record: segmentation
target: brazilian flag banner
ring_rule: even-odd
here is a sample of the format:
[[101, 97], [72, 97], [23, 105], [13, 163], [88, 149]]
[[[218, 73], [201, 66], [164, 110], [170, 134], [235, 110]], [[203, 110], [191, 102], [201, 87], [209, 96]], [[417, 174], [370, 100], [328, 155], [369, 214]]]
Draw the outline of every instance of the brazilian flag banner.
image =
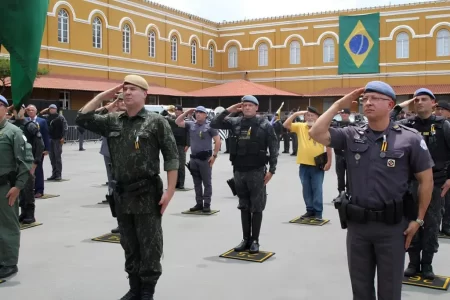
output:
[[353, 16], [339, 16], [339, 59], [338, 74], [344, 74], [379, 73], [379, 46], [380, 24], [380, 13], [369, 14]]

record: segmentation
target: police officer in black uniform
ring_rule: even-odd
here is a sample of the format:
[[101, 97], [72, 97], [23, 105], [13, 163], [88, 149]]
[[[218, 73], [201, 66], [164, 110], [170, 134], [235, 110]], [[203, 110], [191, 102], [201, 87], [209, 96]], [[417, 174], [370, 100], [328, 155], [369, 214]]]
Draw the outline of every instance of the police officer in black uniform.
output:
[[[348, 191], [348, 180], [346, 172], [347, 170], [347, 165], [345, 157], [345, 153], [344, 150], [339, 150], [335, 148], [334, 150], [336, 159], [335, 167], [337, 176], [338, 188], [338, 198], [341, 193]], [[353, 125], [350, 120], [350, 109], [346, 108], [339, 112], [341, 119], [340, 121], [336, 121], [332, 123], [332, 126], [338, 128], [344, 128]]]
[[[421, 88], [416, 91], [414, 95], [414, 103], [417, 116], [398, 121], [399, 123], [415, 129], [423, 136], [434, 162], [433, 173], [434, 187], [431, 201], [425, 216], [424, 225], [415, 236], [408, 251], [410, 261], [408, 267], [405, 271], [405, 276], [409, 277], [414, 276], [418, 273], [422, 273], [424, 278], [432, 280], [435, 276], [433, 271], [432, 264], [433, 258], [439, 247], [438, 238], [439, 233], [445, 194], [450, 186], [450, 123], [443, 117], [433, 115], [433, 107], [435, 104], [435, 96], [429, 89]], [[411, 190], [413, 197], [417, 200], [419, 194], [417, 181], [413, 179], [411, 183]], [[396, 118], [395, 114], [399, 112], [399, 108], [395, 106], [391, 118]]]
[[34, 171], [42, 159], [45, 146], [39, 129], [39, 125], [28, 118], [24, 117], [25, 109], [23, 105], [17, 114], [14, 110], [14, 117], [9, 120], [11, 122], [22, 130], [27, 141], [31, 146], [34, 159], [30, 172], [32, 176], [29, 176], [24, 188], [21, 190], [19, 204], [21, 208], [21, 213], [18, 220], [24, 224], [31, 224], [35, 222], [35, 199], [34, 194], [35, 180]]
[[[231, 106], [215, 117], [210, 124], [212, 128], [221, 129], [228, 129], [233, 133], [230, 139], [230, 160], [233, 164], [235, 185], [237, 194], [239, 198], [239, 205], [238, 207], [241, 211], [241, 219], [243, 235], [243, 239], [239, 245], [233, 249], [238, 252], [249, 250], [250, 253], [259, 253], [259, 238], [262, 220], [262, 214], [265, 208], [267, 198], [266, 189], [266, 185], [275, 173], [279, 148], [279, 143], [275, 133], [274, 129], [266, 118], [256, 116], [259, 104], [258, 100], [253, 96], [247, 95], [242, 98], [242, 102]], [[228, 114], [237, 112], [241, 110], [243, 113], [243, 117], [227, 117]], [[267, 173], [266, 164], [269, 163], [269, 169]], [[269, 156], [266, 154], [269, 149]]]
[[[376, 295], [374, 283], [375, 271], [377, 274], [377, 289], [378, 299], [401, 300], [405, 254], [416, 232], [424, 224], [423, 220], [430, 201], [433, 188], [432, 168], [434, 164], [426, 145], [416, 130], [397, 124], [390, 119], [390, 110], [394, 107], [396, 96], [392, 87], [382, 81], [371, 81], [363, 88], [357, 89], [334, 103], [315, 123], [309, 131], [311, 137], [316, 141], [327, 146], [345, 150], [348, 170], [350, 197], [341, 197], [337, 206], [342, 228], [347, 228], [347, 251], [348, 265], [353, 293], [353, 300], [376, 300]], [[369, 122], [364, 127], [329, 128], [335, 113], [348, 106], [362, 94], [363, 111]], [[417, 178], [421, 192], [419, 196], [419, 209], [414, 214], [414, 205], [404, 197], [408, 190], [408, 181], [411, 173]]]

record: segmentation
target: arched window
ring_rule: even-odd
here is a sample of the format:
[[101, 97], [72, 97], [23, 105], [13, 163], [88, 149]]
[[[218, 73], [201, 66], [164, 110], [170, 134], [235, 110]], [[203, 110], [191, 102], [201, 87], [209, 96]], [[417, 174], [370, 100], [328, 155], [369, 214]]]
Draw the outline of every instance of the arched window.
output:
[[62, 43], [68, 43], [69, 41], [69, 15], [65, 9], [61, 9], [58, 14], [58, 41]]
[[156, 54], [156, 35], [154, 31], [150, 31], [149, 35], [148, 36], [148, 41], [149, 53], [149, 57], [154, 58], [155, 58]]
[[407, 33], [403, 32], [402, 32], [398, 34], [396, 40], [396, 58], [398, 59], [402, 59], [409, 58], [409, 36]]
[[174, 35], [171, 39], [171, 60], [173, 61], [177, 61], [177, 37], [175, 36]]
[[334, 41], [332, 38], [328, 38], [324, 40], [323, 45], [323, 62], [326, 63], [334, 62], [335, 56], [335, 46]]
[[214, 67], [214, 49], [213, 45], [210, 45], [209, 50], [209, 67]]
[[238, 64], [238, 55], [237, 48], [234, 46], [233, 46], [229, 48], [228, 53], [228, 68], [237, 68]]
[[450, 31], [446, 29], [442, 29], [437, 32], [436, 46], [436, 56], [449, 56], [450, 54]]
[[195, 65], [196, 63], [197, 46], [195, 41], [194, 40], [191, 44], [191, 63]]
[[300, 43], [297, 41], [292, 41], [290, 44], [290, 64], [300, 64]]
[[98, 17], [96, 17], [93, 22], [92, 26], [93, 32], [93, 47], [98, 49], [102, 48], [102, 22], [100, 18]]
[[130, 53], [130, 49], [131, 41], [130, 42], [131, 37], [131, 33], [130, 26], [127, 24], [126, 23], [123, 27], [123, 32], [122, 30], [123, 38], [123, 52], [126, 53]]
[[258, 66], [268, 66], [268, 46], [264, 43], [263, 43], [259, 45], [258, 50]]

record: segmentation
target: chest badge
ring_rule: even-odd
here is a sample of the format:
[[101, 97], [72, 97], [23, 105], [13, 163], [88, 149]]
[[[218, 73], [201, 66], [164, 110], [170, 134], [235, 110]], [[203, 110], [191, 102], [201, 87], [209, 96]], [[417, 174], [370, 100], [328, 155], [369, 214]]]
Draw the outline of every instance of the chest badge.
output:
[[393, 159], [388, 159], [387, 162], [387, 167], [394, 168], [395, 166], [395, 160]]
[[355, 154], [355, 160], [358, 160], [356, 161], [360, 160], [361, 157], [359, 153]]

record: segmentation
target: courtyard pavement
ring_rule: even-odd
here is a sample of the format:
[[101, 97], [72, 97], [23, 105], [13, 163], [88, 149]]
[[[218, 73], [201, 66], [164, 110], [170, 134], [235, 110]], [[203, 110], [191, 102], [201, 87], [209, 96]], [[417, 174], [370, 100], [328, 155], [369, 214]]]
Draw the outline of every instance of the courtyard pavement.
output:
[[[305, 212], [295, 157], [280, 153], [277, 171], [268, 186], [268, 201], [264, 216], [260, 240], [261, 250], [275, 252], [274, 256], [262, 263], [248, 262], [218, 257], [241, 241], [240, 213], [237, 207], [237, 198], [233, 196], [225, 181], [233, 175], [228, 156], [220, 153], [213, 170], [213, 193], [212, 208], [220, 210], [217, 214], [209, 216], [184, 215], [180, 213], [195, 204], [194, 191], [176, 192], [163, 218], [164, 241], [163, 274], [158, 282], [155, 300], [204, 300], [253, 299], [264, 300], [339, 299], [352, 299], [345, 247], [346, 231], [340, 228], [337, 212], [330, 202], [336, 195], [336, 178], [334, 167], [325, 175], [324, 188], [324, 218], [330, 219], [330, 223], [320, 226], [289, 224], [290, 220]], [[90, 239], [110, 232], [117, 224], [107, 205], [96, 204], [104, 199], [106, 175], [103, 159], [99, 152], [100, 143], [85, 143], [86, 151], [78, 152], [78, 145], [68, 144], [63, 147], [63, 177], [70, 180], [62, 182], [46, 182], [45, 192], [49, 194], [60, 194], [57, 198], [35, 200], [37, 204], [36, 217], [43, 225], [22, 231], [19, 267], [19, 272], [0, 285], [0, 300], [33, 299], [40, 300], [104, 300], [119, 299], [129, 289], [124, 266], [124, 255], [120, 244], [96, 242]], [[449, 292], [403, 285], [403, 300], [438, 300], [449, 299]], [[440, 240], [441, 245], [434, 264], [435, 273], [450, 276], [450, 240]], [[45, 157], [45, 178], [50, 175], [50, 161]], [[186, 187], [193, 187], [192, 178], [187, 171]], [[162, 172], [162, 178], [166, 183], [166, 174]]]

